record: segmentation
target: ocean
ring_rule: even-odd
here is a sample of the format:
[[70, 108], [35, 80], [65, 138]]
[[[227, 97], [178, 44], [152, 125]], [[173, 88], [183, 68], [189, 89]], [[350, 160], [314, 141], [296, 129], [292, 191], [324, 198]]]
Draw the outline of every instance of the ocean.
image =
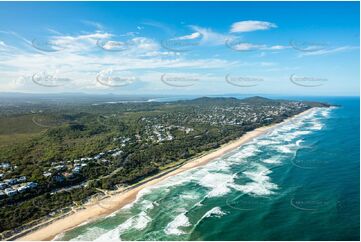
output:
[[[284, 125], [280, 125], [242, 146], [202, 167], [198, 167], [169, 178], [156, 185], [142, 190], [135, 201], [111, 215], [79, 226], [58, 236], [57, 240], [234, 240], [359, 240], [360, 222], [360, 128], [359, 98], [328, 97], [317, 100], [340, 105], [340, 107], [324, 108], [316, 108], [307, 114], [291, 120]], [[98, 204], [106, 209], [108, 204]]]

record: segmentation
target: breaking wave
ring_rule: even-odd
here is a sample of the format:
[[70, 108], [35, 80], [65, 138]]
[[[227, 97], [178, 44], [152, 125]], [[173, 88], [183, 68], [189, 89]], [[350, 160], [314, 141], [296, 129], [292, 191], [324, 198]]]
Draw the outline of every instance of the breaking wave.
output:
[[[201, 167], [197, 167], [168, 178], [157, 184], [139, 192], [135, 201], [126, 206], [115, 215], [116, 217], [124, 211], [130, 213], [129, 217], [117, 227], [107, 232], [97, 227], [86, 231], [75, 239], [81, 240], [94, 239], [94, 234], [98, 234], [98, 240], [120, 240], [124, 234], [130, 231], [136, 231], [130, 240], [141, 240], [145, 238], [143, 234], [148, 226], [153, 226], [157, 223], [161, 224], [156, 232], [165, 236], [175, 236], [186, 235], [192, 232], [202, 220], [211, 217], [218, 218], [228, 213], [217, 206], [212, 206], [213, 208], [204, 213], [204, 209], [208, 207], [210, 202], [234, 192], [248, 195], [252, 198], [273, 196], [280, 188], [272, 178], [273, 172], [272, 168], [291, 159], [299, 149], [303, 149], [304, 140], [306, 136], [324, 127], [323, 120], [330, 116], [330, 109], [320, 108], [314, 108], [308, 112], [272, 129], [265, 134], [256, 138], [235, 150]], [[165, 224], [159, 221], [171, 221]], [[129, 240], [127, 236], [123, 238]]]
[[191, 225], [188, 218], [185, 214], [186, 213], [182, 213], [177, 216], [176, 216], [174, 220], [169, 223], [164, 230], [164, 232], [168, 235], [180, 235], [186, 233], [179, 227], [187, 227], [191, 226]]

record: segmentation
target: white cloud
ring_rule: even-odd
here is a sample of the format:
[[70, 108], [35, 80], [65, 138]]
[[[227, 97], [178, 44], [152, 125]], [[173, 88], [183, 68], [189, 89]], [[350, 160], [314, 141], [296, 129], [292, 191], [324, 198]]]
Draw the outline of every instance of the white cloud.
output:
[[149, 38], [143, 37], [135, 37], [137, 38], [133, 38], [132, 41], [135, 45], [135, 48], [147, 51], [151, 51], [158, 50], [160, 47], [158, 43], [153, 40]]
[[352, 50], [359, 49], [359, 47], [347, 46], [344, 46], [340, 47], [332, 48], [322, 49], [315, 51], [304, 52], [299, 55], [300, 57], [305, 56], [315, 56], [331, 54], [340, 52]]
[[257, 50], [261, 50], [265, 51], [266, 50], [281, 50], [285, 49], [290, 48], [289, 46], [277, 45], [272, 46], [268, 46], [264, 44], [257, 44], [249, 43], [245, 42], [235, 43], [234, 44], [230, 42], [228, 45], [233, 49], [239, 51], [244, 51]]
[[113, 35], [109, 33], [96, 31], [98, 32], [87, 34], [85, 34], [73, 36], [69, 35], [57, 36], [53, 36], [51, 37], [49, 42], [55, 46], [61, 49], [65, 49], [73, 51], [77, 51], [84, 50], [95, 47], [98, 40], [107, 39], [112, 37]]
[[[150, 91], [159, 84], [159, 89], [170, 88], [159, 81], [159, 73], [165, 72], [174, 73], [194, 73], [199, 69], [199, 79], [208, 81], [219, 80], [219, 77], [210, 77], [201, 73], [216, 73], [220, 77], [225, 70], [230, 70], [239, 66], [256, 68], [261, 67], [272, 67], [273, 63], [252, 63], [228, 60], [221, 55], [209, 57], [192, 56], [192, 53], [180, 53], [164, 50], [155, 39], [131, 34], [119, 35], [102, 31], [95, 31], [88, 33], [82, 33], [71, 35], [60, 34], [56, 32], [51, 36], [47, 36], [45, 40], [49, 40], [49, 43], [59, 47], [59, 51], [55, 51], [46, 53], [27, 44], [28, 48], [23, 48], [17, 44], [10, 46], [19, 50], [0, 55], [1, 68], [0, 83], [0, 89], [7, 90], [32, 92], [34, 91], [49, 92], [72, 91], [91, 91], [104, 90], [110, 88], [96, 82], [96, 74], [109, 68], [116, 70], [129, 71], [138, 77], [141, 82], [146, 83]], [[211, 29], [197, 26], [191, 26], [192, 32], [188, 35], [177, 37], [186, 40], [194, 40], [202, 44], [210, 46], [224, 45], [226, 39], [233, 38], [229, 35], [215, 32]], [[47, 72], [59, 80], [72, 80], [61, 84], [65, 85], [52, 87], [40, 86], [32, 80], [33, 74]], [[255, 48], [266, 50], [279, 50], [287, 47], [279, 45], [270, 46], [261, 44], [247, 44], [238, 46], [242, 49]], [[122, 44], [131, 43], [125, 51], [106, 51]], [[103, 49], [97, 46], [99, 40], [104, 44]], [[147, 79], [152, 72], [154, 79]], [[126, 88], [133, 88], [130, 83]], [[52, 83], [51, 79], [44, 84]], [[0, 50], [3, 43], [0, 41]]]
[[281, 50], [285, 49], [290, 48], [290, 46], [276, 45], [268, 47], [269, 50]]
[[196, 32], [192, 33], [192, 34], [179, 37], [173, 39], [180, 40], [190, 40], [195, 39], [201, 36], [202, 35], [198, 32]]
[[260, 30], [266, 30], [277, 27], [277, 25], [273, 23], [262, 21], [256, 21], [251, 20], [247, 21], [242, 21], [233, 23], [231, 27], [230, 32], [233, 33], [248, 32]]
[[[103, 50], [96, 45], [97, 40], [102, 39], [106, 44], [113, 35], [109, 33], [96, 32], [94, 33], [82, 34], [78, 35], [50, 36], [48, 39], [63, 47], [69, 47], [53, 52], [47, 53], [43, 51], [39, 51], [29, 45], [27, 49], [12, 47], [19, 51], [13, 51], [0, 55], [1, 68], [0, 83], [1, 90], [25, 91], [27, 92], [38, 91], [50, 92], [63, 91], [75, 91], [105, 89], [106, 87], [97, 84], [96, 79], [96, 74], [105, 69], [109, 68], [133, 71], [137, 74], [144, 72], [144, 70], [151, 70], [168, 69], [174, 71], [180, 70], [181, 71], [185, 68], [216, 69], [220, 69], [233, 66], [237, 63], [217, 58], [201, 58], [193, 59], [174, 52], [164, 51], [160, 48], [159, 43], [149, 38], [143, 37], [131, 38], [129, 41], [134, 44], [128, 51], [114, 52]], [[43, 73], [57, 73], [57, 77], [61, 79], [67, 78], [72, 81], [58, 87], [48, 87], [38, 85], [32, 81], [31, 77], [36, 73]]]
[[191, 25], [190, 28], [197, 32], [202, 36], [201, 43], [201, 44], [210, 45], [224, 45], [225, 42], [230, 36], [215, 32], [211, 29], [209, 28], [205, 28], [198, 26]]
[[97, 42], [98, 46], [100, 46], [100, 47], [110, 51], [114, 50], [118, 48], [123, 47], [127, 45], [128, 44], [122, 41], [118, 41], [108, 40], [103, 43]]
[[237, 43], [239, 44], [232, 45], [232, 48], [239, 51], [246, 51], [250, 50], [259, 49], [263, 47], [265, 45], [258, 45], [250, 43]]
[[0, 40], [0, 50], [4, 50], [8, 49], [8, 46], [5, 44], [6, 43]]

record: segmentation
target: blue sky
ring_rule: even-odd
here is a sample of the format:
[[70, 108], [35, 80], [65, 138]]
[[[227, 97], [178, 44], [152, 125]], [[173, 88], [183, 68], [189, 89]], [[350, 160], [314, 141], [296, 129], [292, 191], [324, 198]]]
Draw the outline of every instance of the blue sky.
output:
[[0, 2], [0, 92], [36, 92], [43, 93], [72, 92], [134, 94], [224, 94], [228, 93], [249, 94], [311, 95], [359, 95], [360, 66], [359, 31], [359, 2], [139, 2], [56, 2], [50, 3]]

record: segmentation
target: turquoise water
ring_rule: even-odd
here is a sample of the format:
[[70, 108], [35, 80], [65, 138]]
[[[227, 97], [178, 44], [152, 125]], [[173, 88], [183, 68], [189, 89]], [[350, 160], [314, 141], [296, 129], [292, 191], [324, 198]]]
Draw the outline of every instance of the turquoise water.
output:
[[[78, 227], [57, 237], [60, 240], [274, 240], [359, 240], [359, 203], [360, 189], [359, 165], [360, 161], [359, 98], [328, 98], [326, 101], [343, 106], [336, 108], [320, 108], [273, 129], [266, 134], [211, 162], [204, 166], [193, 169], [167, 179], [152, 187], [142, 190], [135, 202], [109, 216]], [[99, 204], [106, 209], [108, 204]]]

